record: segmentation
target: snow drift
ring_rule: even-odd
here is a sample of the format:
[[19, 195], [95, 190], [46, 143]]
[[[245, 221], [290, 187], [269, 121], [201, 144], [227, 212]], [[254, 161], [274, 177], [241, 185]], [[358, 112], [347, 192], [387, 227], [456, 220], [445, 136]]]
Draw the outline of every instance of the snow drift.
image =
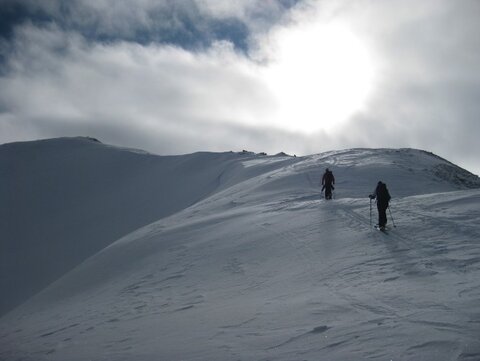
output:
[[[1, 359], [44, 360], [230, 360], [374, 360], [480, 360], [480, 245], [479, 178], [430, 153], [409, 149], [357, 149], [324, 153], [305, 157], [265, 156], [248, 153], [204, 153], [166, 158], [132, 150], [110, 147], [83, 137], [4, 145], [0, 147], [1, 196], [7, 206], [2, 215], [2, 294], [18, 293], [10, 305], [29, 297], [28, 301], [0, 318], [0, 355]], [[389, 216], [389, 233], [374, 232], [370, 225], [370, 204], [367, 197], [379, 179], [387, 183], [393, 198], [391, 208], [396, 227]], [[334, 201], [322, 201], [318, 183], [325, 167], [333, 169], [337, 181]], [[27, 296], [61, 276], [33, 298]], [[23, 290], [22, 280], [31, 280], [28, 290]], [[55, 270], [44, 277], [45, 266]]]

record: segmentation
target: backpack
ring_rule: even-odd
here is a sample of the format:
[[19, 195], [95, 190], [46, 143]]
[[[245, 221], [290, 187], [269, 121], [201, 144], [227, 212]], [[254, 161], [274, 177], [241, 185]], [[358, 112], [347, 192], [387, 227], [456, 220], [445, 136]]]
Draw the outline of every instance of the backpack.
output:
[[326, 185], [329, 184], [331, 184], [333, 181], [333, 175], [332, 171], [327, 171], [324, 176], [324, 180]]
[[383, 183], [378, 186], [376, 194], [377, 196], [377, 201], [381, 202], [382, 203], [387, 203], [389, 202], [391, 198], [387, 188], [386, 186], [387, 185]]

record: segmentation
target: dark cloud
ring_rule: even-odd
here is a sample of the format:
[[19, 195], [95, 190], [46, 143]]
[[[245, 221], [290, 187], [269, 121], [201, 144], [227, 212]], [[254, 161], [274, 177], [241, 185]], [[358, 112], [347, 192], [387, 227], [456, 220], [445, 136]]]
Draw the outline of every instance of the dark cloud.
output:
[[54, 25], [65, 31], [76, 31], [91, 42], [130, 41], [145, 45], [153, 42], [170, 44], [190, 49], [201, 49], [209, 46], [212, 42], [222, 40], [228, 41], [242, 51], [247, 51], [252, 19], [256, 20], [263, 19], [265, 24], [272, 24], [286, 11], [297, 3], [297, 0], [260, 1], [238, 1], [231, 12], [225, 5], [220, 6], [209, 0], [186, 0], [182, 1], [168, 0], [149, 0], [140, 2], [121, 0], [99, 0], [94, 2], [85, 0], [46, 0], [42, 1], [26, 0], [3, 0], [0, 15], [0, 37], [9, 40], [13, 37], [15, 28], [27, 22], [39, 27]]
[[13, 34], [13, 30], [16, 25], [25, 21], [29, 17], [29, 13], [23, 4], [8, 1], [5, 3], [1, 3], [2, 9], [0, 12], [0, 36], [5, 39], [10, 39]]

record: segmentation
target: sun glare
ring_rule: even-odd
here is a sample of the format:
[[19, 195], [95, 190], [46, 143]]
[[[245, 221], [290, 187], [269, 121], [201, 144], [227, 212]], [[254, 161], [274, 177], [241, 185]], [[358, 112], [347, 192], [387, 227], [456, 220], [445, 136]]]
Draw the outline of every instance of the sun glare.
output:
[[263, 75], [274, 96], [277, 106], [270, 122], [281, 128], [308, 133], [323, 130], [330, 132], [364, 106], [373, 84], [374, 67], [366, 48], [356, 36], [346, 27], [339, 24], [310, 24], [291, 29], [283, 29], [275, 34], [272, 61], [264, 68]]

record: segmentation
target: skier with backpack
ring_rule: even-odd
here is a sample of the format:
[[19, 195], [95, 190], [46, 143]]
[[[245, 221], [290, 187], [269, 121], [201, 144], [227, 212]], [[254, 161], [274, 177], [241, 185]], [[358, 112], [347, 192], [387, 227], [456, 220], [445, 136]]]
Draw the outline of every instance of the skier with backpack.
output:
[[331, 171], [327, 168], [322, 178], [322, 193], [325, 189], [325, 199], [332, 199], [332, 191], [336, 188], [334, 188], [333, 184], [335, 184], [335, 179], [333, 175], [333, 172]]
[[385, 183], [379, 181], [375, 190], [373, 194], [369, 195], [370, 201], [376, 199], [378, 214], [379, 219], [378, 222], [378, 228], [383, 231], [387, 223], [387, 218], [386, 211], [389, 206], [389, 202], [391, 198], [388, 190]]

